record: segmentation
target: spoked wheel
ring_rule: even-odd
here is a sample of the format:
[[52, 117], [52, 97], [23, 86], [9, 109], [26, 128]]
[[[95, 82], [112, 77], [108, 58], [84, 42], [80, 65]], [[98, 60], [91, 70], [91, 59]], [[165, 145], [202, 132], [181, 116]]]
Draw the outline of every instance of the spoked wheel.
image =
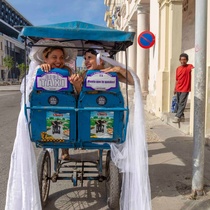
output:
[[110, 155], [110, 151], [107, 152], [106, 165], [106, 178], [107, 176], [106, 183], [107, 203], [109, 208], [112, 209], [119, 209], [119, 204], [121, 189], [121, 176], [119, 172], [119, 170], [111, 159]]
[[48, 196], [49, 194], [50, 185], [51, 169], [51, 161], [49, 152], [46, 150], [42, 150], [39, 155], [37, 165], [38, 179], [39, 185], [40, 195], [42, 206], [43, 207], [46, 205]]

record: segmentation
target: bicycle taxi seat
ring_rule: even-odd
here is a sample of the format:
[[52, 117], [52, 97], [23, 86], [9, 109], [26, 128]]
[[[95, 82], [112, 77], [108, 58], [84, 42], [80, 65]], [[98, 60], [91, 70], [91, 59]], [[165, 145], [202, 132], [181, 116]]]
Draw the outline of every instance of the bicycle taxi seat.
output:
[[76, 141], [76, 100], [73, 89], [72, 84], [68, 80], [69, 73], [68, 70], [60, 69], [55, 68], [48, 73], [43, 72], [41, 69], [38, 69], [34, 85], [33, 90], [30, 97], [30, 105], [31, 113], [30, 111], [31, 127], [31, 140], [39, 144], [42, 144], [55, 147], [59, 142], [59, 148], [62, 144], [64, 145], [72, 143]]
[[122, 143], [124, 140], [124, 110], [124, 102], [122, 94], [120, 90], [118, 78], [116, 72], [109, 73], [105, 73], [98, 70], [90, 70], [86, 72], [86, 77], [84, 83], [78, 102], [78, 140], [82, 142], [87, 145], [90, 143], [105, 142], [109, 142]]

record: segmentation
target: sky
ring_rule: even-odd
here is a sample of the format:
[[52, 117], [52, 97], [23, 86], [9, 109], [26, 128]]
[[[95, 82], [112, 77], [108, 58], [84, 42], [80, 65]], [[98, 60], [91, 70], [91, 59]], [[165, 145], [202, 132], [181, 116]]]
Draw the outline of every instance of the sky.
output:
[[[7, 0], [14, 8], [30, 22], [35, 26], [42, 25], [58, 23], [74, 21], [81, 21], [102, 26], [106, 26], [104, 19], [105, 12], [107, 8], [104, 4], [104, 0]], [[82, 62], [83, 58], [77, 58], [77, 66], [82, 66]]]
[[7, 0], [10, 4], [28, 20], [34, 25], [42, 25], [74, 21], [81, 21], [102, 26], [106, 26], [104, 19], [104, 15], [106, 10], [106, 6], [104, 4], [104, 0]]

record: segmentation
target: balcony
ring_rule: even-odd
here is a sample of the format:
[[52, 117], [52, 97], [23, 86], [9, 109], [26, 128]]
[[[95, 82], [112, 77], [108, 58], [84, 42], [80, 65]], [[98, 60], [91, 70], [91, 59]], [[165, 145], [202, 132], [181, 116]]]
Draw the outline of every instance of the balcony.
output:
[[111, 5], [111, 1], [113, 0], [104, 0], [104, 4], [107, 6], [110, 6]]
[[126, 15], [126, 4], [124, 3], [121, 8], [121, 11], [120, 12], [122, 17], [124, 18]]
[[111, 17], [111, 12], [109, 11], [107, 11], [105, 12], [104, 21], [108, 22], [108, 21]]

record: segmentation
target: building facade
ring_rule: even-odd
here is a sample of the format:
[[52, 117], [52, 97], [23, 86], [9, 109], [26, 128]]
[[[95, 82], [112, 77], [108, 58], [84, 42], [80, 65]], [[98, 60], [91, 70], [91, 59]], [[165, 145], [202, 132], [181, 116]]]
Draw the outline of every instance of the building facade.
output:
[[[104, 0], [104, 2], [108, 7], [105, 18], [108, 27], [126, 31], [135, 31], [136, 35], [134, 43], [128, 50], [128, 65], [132, 67], [140, 78], [143, 95], [146, 101], [146, 109], [150, 112], [163, 119], [165, 115], [170, 112], [171, 102], [173, 96], [173, 92], [175, 84], [175, 73], [176, 69], [179, 65], [179, 56], [182, 52], [186, 52], [189, 56], [189, 63], [194, 64], [195, 56], [195, 0]], [[155, 34], [155, 45], [149, 49], [143, 49], [138, 45], [137, 40], [139, 34], [147, 29]], [[210, 52], [209, 41], [207, 41], [207, 80], [206, 119], [209, 119], [210, 115], [210, 102], [208, 99], [210, 96], [209, 84], [210, 86], [210, 60], [208, 56]], [[190, 106], [189, 129], [185, 132], [192, 134], [193, 132], [193, 105], [193, 89], [194, 85], [192, 80], [192, 90], [189, 98]], [[210, 136], [210, 122], [206, 121], [206, 136]], [[117, 58], [119, 61], [124, 63], [125, 59], [123, 53], [118, 53]], [[210, 35], [210, 22], [208, 20], [207, 33], [208, 38]], [[208, 4], [208, 19], [210, 20], [210, 4]], [[194, 71], [192, 74], [192, 79], [194, 76]]]
[[9, 56], [13, 57], [14, 65], [9, 74], [9, 78], [12, 79], [16, 79], [18, 78], [20, 73], [18, 67], [17, 69], [17, 65], [23, 63], [25, 58], [24, 53], [24, 46], [17, 38], [22, 26], [31, 26], [32, 24], [25, 18], [11, 5], [5, 0], [0, 0], [0, 80], [4, 80], [4, 76], [5, 68], [3, 64], [3, 59], [5, 56]]

